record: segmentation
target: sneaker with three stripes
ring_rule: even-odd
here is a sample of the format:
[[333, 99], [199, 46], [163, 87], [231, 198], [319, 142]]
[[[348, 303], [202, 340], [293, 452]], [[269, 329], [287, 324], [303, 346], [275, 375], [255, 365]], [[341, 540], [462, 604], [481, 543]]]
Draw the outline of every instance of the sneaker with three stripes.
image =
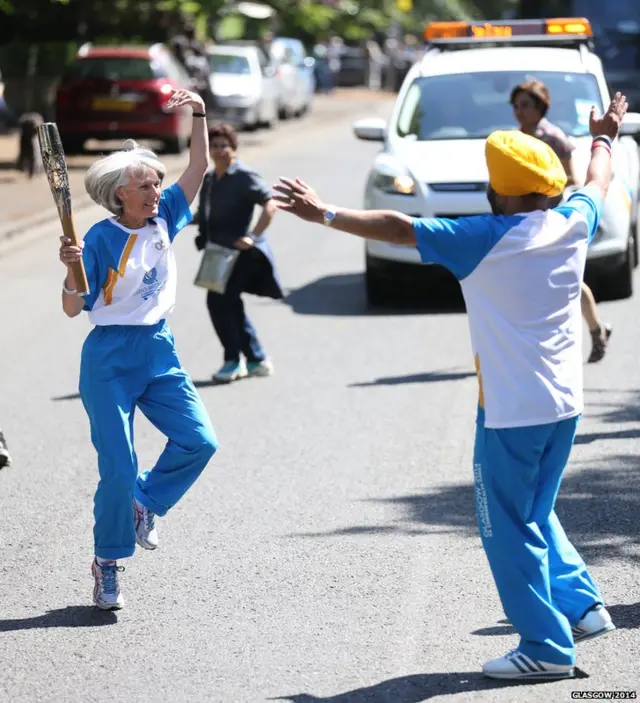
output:
[[574, 665], [570, 664], [563, 665], [540, 661], [532, 658], [515, 648], [503, 656], [486, 662], [483, 666], [483, 672], [485, 676], [496, 679], [527, 680], [549, 680], [571, 678], [575, 676]]

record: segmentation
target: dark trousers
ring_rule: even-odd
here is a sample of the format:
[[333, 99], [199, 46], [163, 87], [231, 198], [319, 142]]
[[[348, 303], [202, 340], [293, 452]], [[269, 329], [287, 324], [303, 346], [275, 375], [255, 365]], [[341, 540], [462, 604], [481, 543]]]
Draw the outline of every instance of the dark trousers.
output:
[[248, 361], [260, 361], [265, 359], [266, 355], [261, 346], [254, 327], [245, 312], [244, 305], [239, 292], [230, 286], [223, 295], [209, 291], [207, 297], [207, 306], [214, 329], [224, 349], [224, 361], [239, 361], [242, 352]]

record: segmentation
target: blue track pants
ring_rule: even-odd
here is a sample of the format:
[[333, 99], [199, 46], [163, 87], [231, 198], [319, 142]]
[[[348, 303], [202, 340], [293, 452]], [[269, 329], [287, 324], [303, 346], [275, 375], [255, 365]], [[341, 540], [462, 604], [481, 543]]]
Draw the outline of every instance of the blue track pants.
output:
[[[133, 555], [136, 545], [132, 502], [133, 498], [161, 517], [184, 495], [201, 473], [217, 449], [217, 438], [206, 411], [191, 380], [181, 366], [175, 349], [173, 335], [163, 320], [154, 326], [97, 326], [88, 336], [82, 350], [80, 381], [80, 394], [90, 421], [92, 441], [98, 453], [99, 481], [94, 500], [94, 536], [96, 556], [107, 559], [119, 559]], [[165, 448], [153, 469], [138, 476], [138, 464], [133, 444], [134, 432], [134, 414], [137, 406], [155, 427], [168, 438]]]
[[579, 418], [573, 418], [549, 424], [519, 428], [489, 429], [484, 427], [481, 416], [477, 425], [474, 458], [474, 472], [478, 521], [482, 541], [505, 613], [521, 638], [519, 649], [531, 658], [557, 664], [569, 664], [575, 661], [574, 644], [571, 629], [590, 606], [603, 601], [583, 561], [567, 537], [554, 511], [556, 498], [573, 443]]

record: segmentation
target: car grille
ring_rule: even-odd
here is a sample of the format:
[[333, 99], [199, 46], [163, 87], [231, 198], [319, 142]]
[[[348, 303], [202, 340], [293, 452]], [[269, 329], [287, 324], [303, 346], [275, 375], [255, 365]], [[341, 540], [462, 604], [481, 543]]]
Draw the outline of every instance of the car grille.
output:
[[427, 186], [432, 190], [436, 192], [485, 192], [488, 185], [486, 182], [470, 182], [466, 183], [428, 183]]

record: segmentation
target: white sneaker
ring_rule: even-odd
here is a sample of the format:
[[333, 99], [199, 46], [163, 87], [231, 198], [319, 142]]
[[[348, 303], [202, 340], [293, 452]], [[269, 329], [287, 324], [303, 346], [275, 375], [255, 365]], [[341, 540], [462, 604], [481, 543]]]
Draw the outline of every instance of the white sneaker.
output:
[[124, 571], [124, 567], [119, 567], [116, 561], [110, 561], [100, 564], [95, 557], [92, 566], [92, 571], [95, 581], [93, 596], [93, 602], [99, 608], [105, 610], [117, 610], [123, 608], [124, 604], [124, 599], [120, 591], [118, 573]]
[[490, 660], [483, 665], [483, 672], [485, 676], [497, 679], [542, 679], [546, 680], [570, 678], [574, 677], [574, 665], [561, 665], [535, 660], [522, 653], [517, 648], [500, 657]]
[[616, 629], [606, 608], [600, 604], [593, 609], [588, 611], [584, 617], [572, 628], [572, 631], [575, 643], [596, 638]]
[[212, 377], [215, 382], [220, 383], [229, 383], [247, 377], [247, 369], [244, 360], [239, 361], [226, 361], [223, 365]]
[[269, 359], [265, 359], [260, 361], [251, 361], [246, 364], [248, 376], [267, 377], [273, 375], [274, 371], [274, 367], [272, 361]]
[[136, 533], [136, 540], [139, 546], [152, 551], [158, 547], [158, 536], [155, 524], [155, 514], [140, 503], [134, 498], [133, 502], [134, 518], [134, 522]]

